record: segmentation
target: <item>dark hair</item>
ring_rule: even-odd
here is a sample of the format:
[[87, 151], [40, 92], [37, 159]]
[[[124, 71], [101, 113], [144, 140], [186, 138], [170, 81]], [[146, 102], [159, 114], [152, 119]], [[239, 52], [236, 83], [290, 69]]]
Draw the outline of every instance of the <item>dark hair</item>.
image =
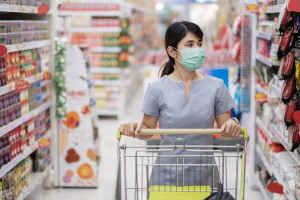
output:
[[[188, 32], [192, 33], [197, 36], [202, 40], [203, 38], [203, 33], [199, 26], [191, 22], [185, 21], [181, 21], [183, 22], [175, 22], [171, 24], [168, 28], [166, 32], [165, 39], [165, 47], [166, 51], [169, 46], [176, 48], [178, 47], [178, 43], [186, 36]], [[169, 59], [169, 61], [164, 64], [163, 65], [159, 71], [160, 77], [171, 74], [174, 70], [175, 59], [168, 55]]]

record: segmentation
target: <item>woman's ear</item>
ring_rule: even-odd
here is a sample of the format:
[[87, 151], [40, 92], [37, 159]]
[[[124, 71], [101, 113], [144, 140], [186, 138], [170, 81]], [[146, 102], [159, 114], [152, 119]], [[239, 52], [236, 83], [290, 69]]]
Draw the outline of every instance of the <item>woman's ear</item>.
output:
[[169, 46], [167, 49], [168, 54], [173, 58], [176, 58], [177, 56], [177, 52], [173, 47]]

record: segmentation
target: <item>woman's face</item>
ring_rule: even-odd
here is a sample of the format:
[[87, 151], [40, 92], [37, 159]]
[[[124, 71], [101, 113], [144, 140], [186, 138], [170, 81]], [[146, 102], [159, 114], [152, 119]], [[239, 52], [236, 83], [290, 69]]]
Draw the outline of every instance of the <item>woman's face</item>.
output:
[[[198, 37], [192, 33], [188, 32], [186, 36], [178, 43], [178, 45], [177, 49], [180, 51], [187, 48], [201, 47], [202, 45], [202, 40]], [[182, 62], [183, 58], [180, 52], [177, 51], [174, 48], [174, 51], [176, 51], [175, 61], [176, 62], [177, 62], [176, 59], [181, 62]]]

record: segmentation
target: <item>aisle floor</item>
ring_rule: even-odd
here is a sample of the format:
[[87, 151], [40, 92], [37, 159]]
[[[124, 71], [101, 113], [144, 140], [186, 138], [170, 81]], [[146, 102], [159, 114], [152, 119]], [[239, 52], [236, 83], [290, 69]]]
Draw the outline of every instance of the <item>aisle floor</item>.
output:
[[[131, 99], [126, 110], [124, 119], [120, 121], [115, 119], [110, 119], [100, 120], [99, 123], [101, 139], [101, 160], [99, 180], [99, 187], [96, 189], [66, 189], [62, 188], [48, 189], [43, 189], [42, 187], [38, 187], [26, 200], [113, 200], [115, 191], [117, 168], [117, 142], [115, 137], [117, 128], [121, 122], [134, 121], [140, 121], [142, 116], [140, 110], [142, 103], [143, 91], [141, 87], [131, 98]], [[260, 192], [256, 190], [254, 191], [248, 187], [246, 182], [245, 200], [263, 200], [263, 198], [260, 193]], [[127, 138], [124, 141], [128, 144], [139, 144], [144, 145], [146, 142], [135, 139]]]

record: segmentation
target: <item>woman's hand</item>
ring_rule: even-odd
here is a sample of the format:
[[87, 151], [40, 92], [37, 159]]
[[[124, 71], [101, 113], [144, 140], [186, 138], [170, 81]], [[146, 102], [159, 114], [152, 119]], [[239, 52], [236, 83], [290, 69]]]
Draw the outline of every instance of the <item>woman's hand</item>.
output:
[[122, 135], [130, 136], [134, 138], [136, 138], [139, 133], [141, 129], [141, 124], [140, 124], [136, 122], [129, 122], [131, 123], [127, 123], [121, 124], [119, 128]]
[[220, 130], [221, 130], [221, 134], [226, 137], [238, 137], [242, 130], [241, 126], [234, 120], [232, 119], [230, 119], [226, 121], [222, 126]]

